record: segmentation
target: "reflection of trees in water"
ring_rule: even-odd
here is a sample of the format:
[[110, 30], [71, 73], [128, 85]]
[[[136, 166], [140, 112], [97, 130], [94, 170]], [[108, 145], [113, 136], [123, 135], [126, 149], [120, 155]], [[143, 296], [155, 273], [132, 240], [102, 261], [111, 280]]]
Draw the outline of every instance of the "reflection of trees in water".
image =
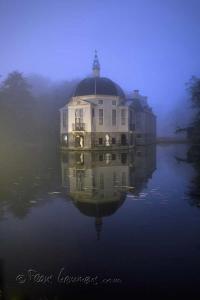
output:
[[179, 157], [175, 157], [175, 158], [177, 161], [178, 162], [187, 163], [192, 165], [195, 171], [195, 175], [190, 182], [188, 186], [187, 196], [189, 197], [189, 202], [193, 205], [200, 207], [200, 146], [196, 145], [190, 145], [189, 150], [188, 149], [186, 158]]
[[192, 164], [196, 172], [196, 176], [192, 180], [190, 184], [188, 194], [190, 198], [190, 202], [194, 205], [200, 206], [200, 79], [193, 76], [188, 84], [189, 100], [193, 109], [193, 116], [190, 123], [187, 127], [183, 128], [177, 128], [176, 133], [182, 132], [186, 132], [187, 136], [188, 142], [190, 146], [185, 159], [179, 158], [175, 158], [179, 161], [183, 161]]
[[192, 145], [189, 150], [188, 153], [188, 161], [193, 165], [195, 172], [196, 170], [196, 175], [192, 180], [189, 187], [189, 192], [188, 192], [192, 204], [197, 206], [200, 207], [200, 146], [198, 145]]
[[191, 183], [189, 193], [192, 203], [198, 206], [200, 206], [200, 78], [192, 77], [192, 78], [189, 83], [189, 88], [190, 99], [192, 106], [194, 110], [194, 114], [190, 129], [188, 131], [188, 137], [191, 145], [189, 151], [188, 150], [187, 160], [192, 163], [193, 166], [196, 172], [196, 176], [193, 179]]
[[58, 172], [57, 167], [55, 164], [54, 152], [52, 153], [48, 152], [44, 149], [31, 149], [26, 147], [21, 149], [8, 149], [8, 153], [1, 153], [2, 162], [1, 160], [0, 179], [0, 220], [4, 217], [7, 212], [12, 212], [16, 217], [23, 218], [30, 212], [31, 207], [40, 205], [46, 201], [44, 195], [46, 193], [50, 190], [55, 190], [55, 185], [57, 184], [58, 180], [54, 170]]

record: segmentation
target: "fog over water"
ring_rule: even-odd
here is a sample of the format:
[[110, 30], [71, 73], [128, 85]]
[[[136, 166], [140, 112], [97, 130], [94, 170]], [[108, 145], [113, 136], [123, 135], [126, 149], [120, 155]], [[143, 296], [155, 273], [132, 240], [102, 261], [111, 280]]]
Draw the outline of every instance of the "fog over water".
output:
[[17, 70], [22, 72], [27, 76], [38, 74], [54, 82], [77, 79], [90, 75], [94, 49], [98, 50], [101, 67], [101, 74], [119, 83], [126, 92], [135, 89], [139, 89], [141, 93], [149, 97], [149, 101], [158, 117], [158, 135], [172, 134], [176, 125], [186, 125], [188, 118], [188, 111], [187, 94], [185, 88], [185, 84], [193, 75], [200, 76], [200, 45], [199, 41], [200, 31], [200, 0], [194, 0], [127, 0], [123, 1], [119, 0], [84, 0], [51, 0], [36, 1], [28, 0], [0, 0], [0, 73], [3, 80], [8, 73]]

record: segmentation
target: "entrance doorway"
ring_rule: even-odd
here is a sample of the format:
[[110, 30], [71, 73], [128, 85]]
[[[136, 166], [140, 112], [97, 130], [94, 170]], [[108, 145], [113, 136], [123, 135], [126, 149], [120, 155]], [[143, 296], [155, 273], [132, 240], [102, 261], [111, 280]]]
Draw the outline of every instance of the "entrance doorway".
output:
[[84, 146], [84, 139], [83, 135], [76, 135], [75, 138], [75, 147], [78, 148], [83, 148]]

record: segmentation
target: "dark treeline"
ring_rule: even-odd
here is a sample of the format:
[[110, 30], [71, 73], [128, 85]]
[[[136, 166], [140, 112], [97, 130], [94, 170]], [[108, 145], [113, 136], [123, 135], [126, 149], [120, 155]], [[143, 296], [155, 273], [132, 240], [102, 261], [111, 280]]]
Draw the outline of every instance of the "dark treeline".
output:
[[200, 78], [192, 77], [188, 85], [189, 85], [188, 89], [189, 91], [191, 104], [194, 111], [194, 116], [191, 123], [191, 126], [188, 132], [188, 136], [193, 145], [195, 145], [199, 146], [200, 144]]
[[53, 83], [49, 80], [37, 75], [32, 75], [26, 78], [19, 71], [15, 71], [10, 73], [5, 80], [1, 82], [0, 89], [0, 133], [1, 145], [14, 145], [23, 143], [40, 144], [48, 143], [52, 141], [57, 144], [59, 137], [59, 109], [66, 103], [68, 98], [73, 92], [74, 87], [77, 82], [77, 80]]
[[192, 110], [192, 114], [191, 115], [189, 124], [187, 127], [181, 128], [182, 127], [177, 128], [176, 133], [186, 132], [188, 141], [189, 143], [189, 147], [186, 158], [178, 158], [178, 161], [183, 161], [192, 164], [196, 174], [190, 183], [188, 192], [189, 200], [191, 204], [200, 207], [200, 78], [193, 76], [187, 84], [188, 96], [189, 103]]
[[187, 129], [188, 138], [190, 142], [190, 146], [187, 157], [187, 161], [193, 164], [194, 169], [196, 170], [196, 175], [193, 179], [190, 186], [189, 194], [192, 204], [194, 204], [198, 206], [200, 206], [200, 78], [192, 77], [188, 85], [189, 96], [192, 108], [194, 110], [194, 114], [189, 127]]

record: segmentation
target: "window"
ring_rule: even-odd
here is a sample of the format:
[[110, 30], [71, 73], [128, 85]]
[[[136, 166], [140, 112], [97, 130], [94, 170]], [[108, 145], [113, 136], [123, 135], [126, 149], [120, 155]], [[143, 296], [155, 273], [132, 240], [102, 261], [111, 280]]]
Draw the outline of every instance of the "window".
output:
[[133, 115], [133, 111], [131, 110], [130, 109], [129, 120], [129, 124], [130, 130], [135, 130], [135, 127]]
[[67, 126], [67, 112], [65, 111], [63, 111], [63, 128], [66, 128]]
[[103, 104], [103, 100], [98, 100], [98, 104], [102, 105]]
[[116, 105], [116, 100], [112, 100], [112, 105]]
[[103, 138], [99, 138], [99, 144], [102, 145], [103, 143]]
[[135, 127], [138, 129], [142, 128], [141, 127], [141, 115], [142, 114], [138, 113], [136, 115], [136, 122]]
[[116, 144], [116, 139], [114, 138], [112, 138], [112, 144]]
[[124, 164], [127, 162], [127, 153], [122, 153], [121, 156], [121, 163]]
[[69, 136], [65, 135], [63, 137], [64, 142], [67, 144], [68, 137]]
[[127, 110], [123, 109], [121, 111], [121, 125], [126, 125], [126, 111]]
[[122, 186], [126, 186], [126, 173], [124, 172], [122, 172]]
[[100, 189], [104, 189], [104, 174], [101, 173], [100, 176]]
[[99, 125], [103, 125], [103, 109], [99, 109]]
[[130, 111], [130, 121], [132, 124], [133, 117], [133, 113], [131, 109]]
[[116, 186], [117, 184], [117, 176], [116, 172], [113, 172], [113, 186]]
[[95, 115], [95, 111], [93, 107], [92, 109], [92, 116], [94, 119]]
[[99, 156], [99, 161], [103, 161], [103, 155], [101, 153]]
[[135, 130], [135, 124], [133, 123], [131, 124], [130, 125], [130, 130]]
[[133, 145], [133, 134], [131, 134], [130, 137], [130, 144]]
[[112, 125], [115, 126], [116, 126], [116, 110], [112, 110]]
[[113, 153], [112, 156], [112, 160], [116, 160], [116, 154]]
[[75, 123], [83, 123], [83, 109], [75, 109]]
[[79, 191], [83, 191], [84, 189], [84, 183], [85, 171], [83, 170], [76, 170], [76, 190]]

